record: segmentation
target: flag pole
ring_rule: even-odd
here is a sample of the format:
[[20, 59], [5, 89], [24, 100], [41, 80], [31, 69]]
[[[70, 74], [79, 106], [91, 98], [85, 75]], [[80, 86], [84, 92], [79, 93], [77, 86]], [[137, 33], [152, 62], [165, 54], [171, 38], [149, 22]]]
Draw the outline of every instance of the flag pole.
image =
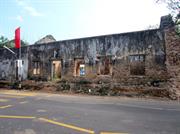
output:
[[[22, 79], [22, 71], [21, 68], [22, 68], [22, 60], [21, 60], [21, 38], [20, 38], [20, 48], [19, 48], [19, 62], [20, 62], [20, 67], [19, 67], [19, 88], [21, 89], [21, 79]], [[20, 28], [20, 27], [19, 27]], [[20, 37], [21, 37], [21, 36]]]
[[20, 27], [18, 27], [15, 31], [15, 47], [20, 50], [18, 50], [17, 65], [17, 75], [18, 77], [17, 76], [18, 80], [18, 88], [21, 88], [22, 72], [22, 67], [21, 52], [21, 44], [20, 31]]

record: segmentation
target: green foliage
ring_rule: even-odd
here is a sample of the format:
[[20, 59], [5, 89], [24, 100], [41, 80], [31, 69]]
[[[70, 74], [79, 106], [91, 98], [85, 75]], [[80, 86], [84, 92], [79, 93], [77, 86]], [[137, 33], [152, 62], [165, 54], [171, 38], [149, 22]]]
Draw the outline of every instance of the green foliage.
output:
[[175, 26], [176, 30], [175, 28], [177, 35], [179, 35], [180, 37], [180, 0], [156, 0], [156, 3], [164, 3], [168, 6], [167, 7], [170, 11], [171, 12], [171, 16], [173, 17], [175, 24]]
[[78, 83], [79, 84], [90, 84], [91, 82], [90, 81], [85, 79], [81, 79]]
[[6, 37], [2, 36], [0, 36], [0, 43], [3, 42], [7, 42], [8, 40]]
[[9, 38], [3, 37], [5, 36], [0, 36], [0, 47], [3, 47], [5, 44], [8, 48], [10, 44], [10, 43], [8, 39]]
[[166, 3], [167, 4], [167, 8], [173, 13], [171, 14], [176, 14], [180, 11], [178, 11], [180, 8], [180, 1], [178, 0], [156, 0], [157, 3]]
[[100, 88], [97, 90], [98, 94], [102, 96], [107, 95], [108, 95], [109, 90], [110, 92], [110, 87], [111, 86], [102, 84]]
[[180, 13], [176, 16], [175, 21], [175, 26], [176, 30], [175, 28], [177, 34], [180, 36]]
[[[16, 46], [15, 45], [14, 40], [10, 40], [7, 38], [3, 36], [0, 36], [0, 48], [4, 46], [4, 45], [8, 47], [8, 48], [12, 48]], [[26, 46], [30, 44], [26, 41], [22, 40], [21, 40], [21, 46]]]
[[26, 46], [30, 44], [26, 41], [24, 40], [23, 40], [21, 40], [21, 46]]

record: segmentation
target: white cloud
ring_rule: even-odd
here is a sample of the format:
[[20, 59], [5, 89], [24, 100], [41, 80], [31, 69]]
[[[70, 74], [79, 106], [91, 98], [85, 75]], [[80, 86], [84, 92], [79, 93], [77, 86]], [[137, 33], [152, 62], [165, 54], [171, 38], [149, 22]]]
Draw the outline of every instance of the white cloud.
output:
[[21, 22], [23, 22], [23, 20], [22, 16], [19, 15], [15, 17], [15, 19]]
[[30, 15], [36, 17], [40, 16], [44, 16], [42, 13], [38, 12], [35, 8], [31, 6], [24, 0], [16, 0], [16, 3], [29, 13]]
[[34, 8], [30, 6], [25, 6], [24, 9], [28, 11], [31, 16], [43, 16], [43, 14], [39, 12]]
[[95, 4], [95, 6], [90, 17], [89, 16], [90, 20], [96, 20], [94, 21], [89, 21], [90, 28], [90, 32], [96, 34], [106, 34], [113, 33], [126, 32], [133, 31], [142, 30], [149, 25], [154, 25], [159, 24], [160, 18], [163, 14], [164, 15], [168, 14], [168, 10], [165, 5], [157, 5], [152, 1], [154, 0], [136, 0], [132, 1], [128, 0], [127, 1], [123, 0], [97, 0]]

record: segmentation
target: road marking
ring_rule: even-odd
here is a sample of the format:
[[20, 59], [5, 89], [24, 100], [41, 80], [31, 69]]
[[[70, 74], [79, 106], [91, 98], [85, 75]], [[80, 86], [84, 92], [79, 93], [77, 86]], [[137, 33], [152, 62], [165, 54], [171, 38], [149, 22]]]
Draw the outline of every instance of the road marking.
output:
[[23, 104], [28, 103], [28, 101], [27, 101], [23, 101], [18, 103]]
[[137, 105], [126, 104], [120, 103], [115, 104], [121, 106], [130, 107], [139, 108], [146, 109], [159, 110], [164, 110], [166, 109], [155, 107], [150, 107]]
[[3, 94], [5, 95], [1, 94], [0, 95], [1, 97], [6, 98], [16, 98], [21, 99], [25, 97], [19, 96], [7, 95]]
[[10, 95], [24, 96], [35, 96], [35, 93], [27, 93], [13, 92], [1, 92], [1, 94]]
[[5, 106], [0, 106], [0, 109], [3, 109], [8, 108], [13, 106], [11, 105], [7, 105]]
[[82, 128], [71, 125], [66, 124], [59, 122], [58, 122], [44, 118], [39, 118], [39, 120], [53, 124], [61, 126], [72, 129], [83, 132], [91, 134], [95, 134], [95, 132], [94, 131]]
[[16, 116], [4, 115], [0, 115], [0, 118], [8, 118], [12, 119], [10, 118], [15, 119], [35, 119], [37, 117], [29, 116]]
[[107, 132], [102, 132], [99, 134], [129, 134], [127, 133], [119, 133]]
[[170, 108], [164, 110], [171, 111], [176, 111], [180, 112], [180, 109]]
[[8, 102], [10, 100], [4, 99], [0, 99], [0, 102]]
[[42, 109], [38, 109], [37, 112], [46, 112], [46, 110]]
[[121, 103], [117, 103], [116, 105], [128, 107], [138, 108], [145, 109], [157, 110], [161, 110], [174, 111], [180, 111], [180, 109], [172, 109], [168, 108], [154, 107], [150, 107], [137, 105], [125, 104]]
[[99, 134], [129, 134], [127, 133], [118, 133], [106, 132], [102, 132]]

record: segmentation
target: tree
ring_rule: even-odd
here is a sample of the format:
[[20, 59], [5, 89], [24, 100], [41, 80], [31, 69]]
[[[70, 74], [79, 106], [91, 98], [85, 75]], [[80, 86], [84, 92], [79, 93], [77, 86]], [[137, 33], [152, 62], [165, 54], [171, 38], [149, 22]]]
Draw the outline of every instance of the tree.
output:
[[2, 36], [0, 36], [0, 43], [3, 43], [8, 41], [8, 39], [6, 37]]
[[21, 46], [26, 46], [30, 44], [25, 40], [21, 40]]
[[180, 37], [180, 12], [176, 17], [175, 21], [176, 27], [175, 25], [176, 28], [176, 30], [175, 28], [176, 32]]
[[171, 11], [171, 14], [174, 20], [175, 24], [175, 29], [178, 35], [180, 36], [180, 0], [156, 0], [157, 3], [162, 3], [162, 2], [167, 4], [168, 9]]
[[178, 0], [156, 0], [156, 3], [166, 3], [167, 4], [167, 8], [173, 13], [174, 13], [178, 14], [180, 10], [180, 1]]
[[9, 42], [8, 38], [4, 37], [5, 36], [0, 36], [0, 47], [2, 47]]
[[[14, 39], [12, 40], [7, 40], [9, 39], [3, 36], [0, 36], [0, 48], [4, 46], [4, 45], [10, 48], [13, 48], [15, 46]], [[30, 44], [26, 41], [22, 40], [21, 40], [21, 46], [26, 46]]]

